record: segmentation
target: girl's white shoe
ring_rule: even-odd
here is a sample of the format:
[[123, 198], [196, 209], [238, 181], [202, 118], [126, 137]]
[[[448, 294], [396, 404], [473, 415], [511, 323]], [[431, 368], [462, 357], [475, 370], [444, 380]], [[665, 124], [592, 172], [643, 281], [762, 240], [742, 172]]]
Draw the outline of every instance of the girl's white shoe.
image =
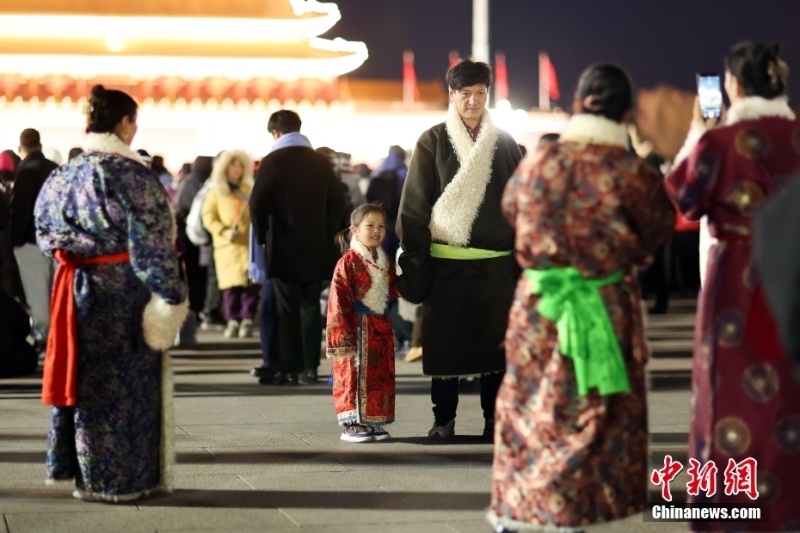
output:
[[369, 429], [375, 441], [389, 440], [391, 437], [387, 430], [382, 426], [370, 426]]
[[340, 439], [344, 441], [357, 443], [368, 442], [374, 440], [372, 433], [369, 428], [358, 425], [348, 425], [350, 426], [345, 426], [341, 435]]

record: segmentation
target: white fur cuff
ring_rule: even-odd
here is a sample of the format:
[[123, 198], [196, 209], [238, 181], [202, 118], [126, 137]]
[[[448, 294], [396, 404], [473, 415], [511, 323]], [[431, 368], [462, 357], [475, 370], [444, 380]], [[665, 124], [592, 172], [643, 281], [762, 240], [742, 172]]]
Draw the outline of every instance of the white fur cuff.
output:
[[164, 351], [172, 346], [176, 335], [183, 323], [188, 312], [189, 305], [188, 298], [182, 303], [175, 305], [168, 304], [163, 298], [154, 293], [146, 306], [143, 315], [143, 331], [146, 343], [155, 350]]

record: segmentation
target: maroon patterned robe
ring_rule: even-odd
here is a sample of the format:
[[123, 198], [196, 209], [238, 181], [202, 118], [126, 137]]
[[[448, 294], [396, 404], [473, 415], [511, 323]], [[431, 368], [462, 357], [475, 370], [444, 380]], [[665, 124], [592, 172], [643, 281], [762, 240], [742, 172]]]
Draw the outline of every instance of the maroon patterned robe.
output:
[[[769, 521], [735, 524], [735, 531], [800, 531], [800, 386], [793, 380], [789, 360], [775, 361], [775, 350], [757, 350], [746, 333], [748, 320], [763, 320], [750, 314], [758, 277], [751, 267], [751, 214], [781, 187], [782, 179], [800, 168], [800, 127], [784, 104], [786, 118], [773, 116], [777, 103], [748, 97], [746, 106], [737, 103], [730, 111], [739, 115], [739, 122], [705, 133], [690, 156], [667, 177], [667, 187], [687, 217], [695, 220], [707, 214], [711, 234], [720, 241], [711, 249], [706, 278], [701, 296], [695, 333], [689, 456], [703, 463], [713, 459], [718, 468], [718, 490], [711, 502], [752, 504], [747, 495], [725, 496], [723, 473], [730, 457], [738, 462], [749, 457], [757, 459], [758, 501], [769, 505]], [[732, 524], [693, 524], [695, 530], [728, 531]], [[702, 492], [696, 501], [709, 501]]]
[[[329, 296], [326, 334], [327, 356], [333, 359], [333, 397], [339, 425], [354, 424], [378, 426], [393, 422], [395, 407], [395, 379], [394, 340], [388, 310], [388, 299], [398, 297], [394, 267], [380, 248], [371, 254], [364, 246], [353, 243], [351, 248], [338, 262], [335, 269]], [[370, 291], [377, 284], [377, 290]]]
[[[516, 230], [516, 259], [525, 268], [577, 267], [586, 278], [603, 278], [621, 269], [627, 272], [622, 282], [600, 288], [628, 370], [631, 393], [601, 396], [593, 389], [586, 397], [578, 394], [572, 361], [559, 353], [556, 324], [537, 313], [538, 296], [531, 295], [527, 278], [519, 280], [506, 334], [507, 371], [498, 396], [492, 495], [489, 521], [501, 522], [514, 531], [550, 527], [574, 527], [619, 519], [641, 511], [646, 503], [648, 478], [648, 451], [645, 369], [647, 350], [642, 328], [639, 286], [630, 269], [641, 264], [671, 233], [676, 215], [657, 173], [626, 149], [624, 127], [598, 117], [578, 115], [571, 120], [563, 141], [526, 160], [507, 186], [502, 209]], [[610, 138], [602, 145], [591, 137], [593, 128]], [[580, 139], [584, 128], [592, 142]]]

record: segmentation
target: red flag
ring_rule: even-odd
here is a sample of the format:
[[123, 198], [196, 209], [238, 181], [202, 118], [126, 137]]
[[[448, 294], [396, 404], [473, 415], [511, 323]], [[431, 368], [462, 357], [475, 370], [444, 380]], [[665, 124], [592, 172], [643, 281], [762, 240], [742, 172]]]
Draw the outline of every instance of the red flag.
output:
[[414, 64], [414, 55], [412, 51], [408, 50], [404, 52], [403, 59], [404, 64], [403, 71], [403, 97], [404, 103], [409, 104], [420, 98]]
[[459, 61], [460, 57], [458, 51], [452, 50], [449, 54], [449, 65], [448, 69], [454, 67]]
[[495, 60], [495, 102], [502, 100], [507, 100], [509, 96], [508, 78], [507, 74], [506, 59], [504, 53], [497, 53]]
[[557, 77], [554, 67], [546, 52], [540, 52], [539, 56], [540, 60], [540, 108], [545, 109], [550, 109], [550, 100], [559, 100], [561, 95], [559, 89]]

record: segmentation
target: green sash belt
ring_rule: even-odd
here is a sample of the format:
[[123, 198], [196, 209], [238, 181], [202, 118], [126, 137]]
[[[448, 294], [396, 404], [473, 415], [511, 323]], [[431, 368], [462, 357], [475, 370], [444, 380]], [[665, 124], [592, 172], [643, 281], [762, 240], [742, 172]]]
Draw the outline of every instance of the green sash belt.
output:
[[606, 308], [598, 290], [599, 287], [619, 282], [623, 276], [623, 271], [618, 271], [602, 279], [587, 279], [574, 267], [540, 270], [526, 269], [524, 273], [531, 283], [531, 294], [542, 295], [537, 308], [539, 314], [557, 323], [560, 352], [573, 360], [579, 395], [587, 395], [592, 388], [597, 388], [602, 396], [623, 392], [630, 393], [630, 387], [626, 368], [618, 341]]
[[460, 247], [437, 243], [431, 243], [430, 252], [431, 257], [444, 259], [461, 260], [472, 260], [489, 259], [510, 256], [513, 251], [498, 251], [474, 248]]

